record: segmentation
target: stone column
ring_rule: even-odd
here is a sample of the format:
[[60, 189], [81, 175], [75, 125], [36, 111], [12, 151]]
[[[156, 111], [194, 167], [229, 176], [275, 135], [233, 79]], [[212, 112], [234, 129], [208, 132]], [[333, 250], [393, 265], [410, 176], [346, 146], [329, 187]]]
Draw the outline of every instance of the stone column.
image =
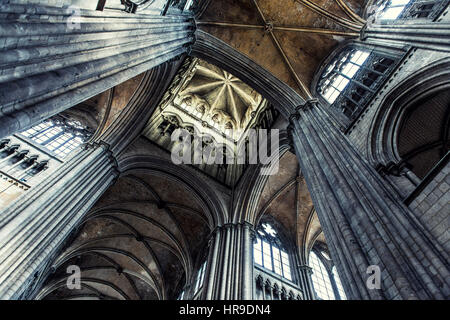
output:
[[333, 290], [334, 295], [336, 300], [342, 300], [342, 298], [339, 292], [339, 290], [337, 286], [336, 279], [332, 271], [327, 271], [329, 272], [330, 282], [331, 285]]
[[0, 56], [0, 137], [7, 136], [32, 126], [47, 118], [84, 101], [106, 90], [186, 52], [193, 39], [194, 21], [187, 16], [136, 15], [118, 12], [104, 12], [92, 10], [45, 6], [41, 4], [22, 4], [28, 2], [16, 0], [11, 3], [0, 4], [0, 45], [2, 49]]
[[203, 298], [209, 300], [251, 300], [253, 297], [253, 251], [252, 240], [253, 226], [247, 223], [240, 224], [229, 224], [216, 228], [212, 237], [212, 241], [209, 254], [207, 272], [205, 279], [205, 285], [206, 291], [203, 295]]
[[[291, 117], [291, 130], [294, 144], [301, 168], [308, 186], [334, 261], [350, 299], [447, 299], [450, 294], [449, 283], [450, 279], [449, 256], [438, 244], [403, 203], [399, 196], [379, 175], [340, 131], [316, 99], [297, 108], [297, 113]], [[374, 289], [366, 285], [369, 276], [367, 268], [372, 265], [380, 266], [381, 289]]]
[[316, 299], [312, 283], [312, 277], [311, 279], [312, 272], [312, 268], [306, 265], [301, 265], [299, 266], [298, 267], [298, 271], [300, 286], [303, 290], [303, 299], [306, 300], [316, 300]]
[[391, 43], [403, 44], [425, 49], [431, 49], [441, 51], [450, 51], [450, 23], [414, 23], [414, 21], [408, 21], [404, 22], [399, 22], [395, 24], [380, 24], [366, 25], [361, 32], [361, 40], [366, 40], [375, 43], [380, 43], [384, 45]]
[[84, 215], [95, 203], [102, 194], [113, 182], [117, 174], [114, 161], [105, 145], [93, 145], [77, 152], [70, 159], [17, 201], [0, 212], [0, 299], [15, 299], [26, 298], [25, 291], [32, 289], [34, 280], [38, 278], [46, 264], [56, 253], [59, 248], [70, 233], [79, 223]]

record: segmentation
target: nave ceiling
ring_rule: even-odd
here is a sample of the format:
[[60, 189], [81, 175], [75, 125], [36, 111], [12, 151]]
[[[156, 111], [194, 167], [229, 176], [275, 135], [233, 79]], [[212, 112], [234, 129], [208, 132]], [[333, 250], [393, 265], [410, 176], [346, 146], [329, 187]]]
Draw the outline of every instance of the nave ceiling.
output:
[[[146, 300], [175, 299], [186, 278], [190, 276], [196, 258], [200, 254], [210, 230], [204, 210], [195, 197], [185, 186], [158, 173], [154, 174], [147, 170], [137, 170], [123, 176], [105, 193], [86, 217], [69, 245], [65, 248], [53, 265], [55, 271], [50, 275], [46, 285], [39, 295], [38, 299], [142, 299]], [[81, 270], [82, 290], [69, 290], [65, 284], [69, 275], [66, 271], [69, 265], [79, 265]]]
[[339, 44], [348, 39], [354, 39], [359, 37], [359, 32], [364, 24], [364, 20], [360, 17], [363, 13], [365, 0], [280, 0], [276, 1], [268, 0], [211, 0], [206, 8], [197, 19], [197, 27], [224, 41], [235, 49], [252, 59], [298, 92], [304, 97], [308, 98], [309, 91], [315, 74], [322, 62]]

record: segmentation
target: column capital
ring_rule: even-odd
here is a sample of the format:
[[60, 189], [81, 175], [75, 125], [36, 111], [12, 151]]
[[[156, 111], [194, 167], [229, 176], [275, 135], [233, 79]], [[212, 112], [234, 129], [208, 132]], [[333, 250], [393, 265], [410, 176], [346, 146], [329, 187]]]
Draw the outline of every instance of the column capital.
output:
[[94, 141], [88, 142], [81, 147], [85, 150], [100, 148], [101, 148], [105, 151], [106, 155], [106, 156], [111, 163], [116, 174], [117, 175], [121, 174], [118, 168], [119, 168], [117, 160], [112, 151], [111, 148], [110, 144], [107, 143], [102, 140], [98, 141]]
[[383, 176], [386, 175], [390, 175], [399, 176], [406, 173], [410, 168], [410, 164], [406, 163], [403, 159], [397, 162], [391, 161], [384, 165], [385, 164], [379, 164], [375, 166], [375, 170]]
[[311, 98], [313, 99], [309, 99], [304, 103], [306, 104], [297, 107], [296, 110], [302, 111], [305, 110], [309, 110], [314, 107], [315, 107], [319, 104], [319, 100], [316, 98]]
[[310, 110], [315, 107], [319, 104], [319, 100], [317, 98], [313, 98], [308, 100], [302, 105], [300, 105], [296, 107], [294, 112], [290, 115], [289, 119], [292, 124], [294, 121], [299, 119], [301, 115], [301, 112]]
[[244, 228], [248, 228], [250, 231], [254, 231], [255, 228], [253, 224], [247, 221], [244, 221], [242, 224]]
[[313, 269], [310, 266], [306, 265], [298, 265], [297, 267], [301, 272], [305, 272], [309, 274], [312, 274], [313, 273]]

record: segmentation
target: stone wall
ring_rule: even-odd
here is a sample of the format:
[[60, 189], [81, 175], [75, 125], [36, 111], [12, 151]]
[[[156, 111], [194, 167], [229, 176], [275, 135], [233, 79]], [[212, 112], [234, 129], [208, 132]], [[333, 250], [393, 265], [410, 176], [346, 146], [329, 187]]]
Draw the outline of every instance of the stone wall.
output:
[[447, 164], [412, 202], [409, 206], [417, 215], [424, 225], [444, 248], [450, 253], [450, 187], [450, 163]]
[[444, 58], [448, 57], [448, 53], [421, 49], [412, 49], [406, 56], [403, 62], [398, 67], [366, 108], [360, 117], [349, 131], [347, 136], [351, 141], [360, 151], [364, 156], [368, 157], [368, 150], [370, 146], [370, 139], [371, 129], [377, 115], [387, 94], [396, 88], [399, 84], [428, 66]]

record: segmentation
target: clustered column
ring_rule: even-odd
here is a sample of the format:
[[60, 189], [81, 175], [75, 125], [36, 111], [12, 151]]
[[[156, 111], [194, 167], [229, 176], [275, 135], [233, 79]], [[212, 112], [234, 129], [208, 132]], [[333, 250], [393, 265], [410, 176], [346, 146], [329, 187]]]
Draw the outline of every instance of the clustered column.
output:
[[406, 23], [386, 24], [378, 24], [368, 25], [361, 31], [361, 39], [371, 41], [376, 43], [378, 42], [385, 45], [391, 42], [399, 43], [430, 50], [446, 51], [450, 51], [450, 23], [412, 23], [408, 20]]
[[253, 296], [253, 252], [252, 247], [254, 230], [252, 225], [248, 223], [242, 223], [240, 224], [227, 224], [217, 228], [212, 235], [208, 260], [204, 294], [202, 298], [209, 300], [251, 300]]
[[70, 233], [78, 224], [84, 215], [95, 203], [103, 193], [113, 182], [117, 174], [115, 163], [106, 145], [92, 145], [79, 152], [74, 153], [73, 157], [52, 173], [48, 177], [13, 204], [2, 211], [0, 218], [0, 299], [13, 299], [26, 298], [21, 295], [32, 286], [33, 279], [37, 278], [47, 263], [51, 259]]
[[[310, 100], [304, 105], [298, 108], [296, 114], [291, 117], [291, 131], [296, 152], [332, 254], [350, 299], [444, 299], [449, 297], [450, 293], [449, 285], [450, 277], [448, 253], [437, 244], [396, 194], [341, 133], [317, 100]], [[381, 282], [379, 290], [365, 284], [369, 276], [368, 267], [372, 265], [378, 266], [381, 271]]]
[[55, 7], [29, 3], [29, 1], [15, 0], [0, 5], [0, 44], [2, 48], [0, 52], [0, 130], [0, 138], [10, 135], [39, 123], [43, 120], [86, 100], [106, 90], [186, 52], [193, 39], [194, 21], [186, 15], [173, 16], [139, 15], [116, 12], [104, 12], [92, 10]]
[[304, 297], [304, 300], [314, 300], [316, 299], [313, 288], [311, 274], [312, 276], [312, 268], [306, 265], [301, 265], [299, 266], [298, 267], [298, 271], [299, 281], [300, 285], [303, 290]]

